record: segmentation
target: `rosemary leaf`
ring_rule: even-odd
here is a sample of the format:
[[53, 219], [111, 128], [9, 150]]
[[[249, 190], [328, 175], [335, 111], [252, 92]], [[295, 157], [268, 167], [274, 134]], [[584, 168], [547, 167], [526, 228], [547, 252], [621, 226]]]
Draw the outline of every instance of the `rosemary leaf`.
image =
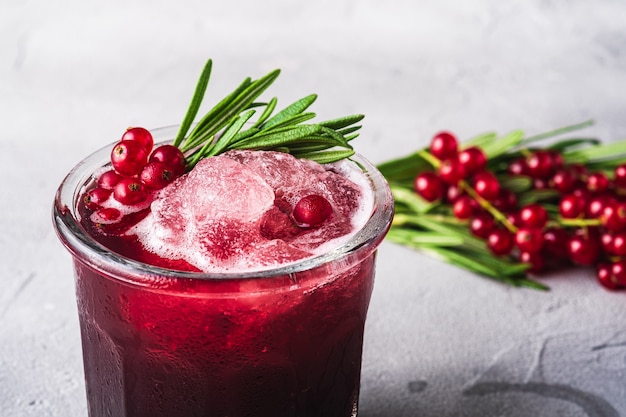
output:
[[266, 105], [264, 110], [261, 115], [253, 125], [253, 128], [257, 128], [257, 129], [269, 118], [275, 109], [277, 104], [277, 98], [273, 97]]
[[626, 141], [621, 141], [619, 142], [610, 143], [600, 146], [596, 146], [588, 147], [583, 149], [567, 151], [563, 153], [563, 160], [567, 163], [586, 163], [595, 160], [610, 160], [621, 159], [623, 160], [626, 155]]
[[299, 158], [308, 159], [316, 162], [320, 164], [327, 164], [337, 162], [341, 160], [346, 159], [351, 157], [356, 153], [350, 149], [344, 150], [336, 150], [316, 152], [306, 153], [291, 153], [295, 156]]
[[482, 149], [488, 159], [493, 159], [499, 156], [520, 144], [522, 141], [524, 134], [522, 130], [516, 130], [497, 140], [483, 146]]
[[338, 131], [361, 121], [365, 116], [361, 114], [357, 114], [355, 115], [351, 115], [335, 119], [324, 121], [319, 123], [319, 125], [324, 126], [331, 129], [338, 130]]
[[206, 63], [200, 76], [195, 89], [190, 106], [189, 107], [181, 124], [177, 134], [172, 145], [179, 147], [184, 139], [196, 116], [204, 97], [210, 77], [212, 68], [212, 61], [210, 58]]
[[[316, 99], [318, 95], [312, 94], [300, 99], [288, 106], [266, 121], [262, 126], [263, 129], [270, 129], [277, 126], [281, 126], [287, 124], [296, 124], [290, 122], [290, 121], [303, 113]], [[309, 119], [315, 117], [315, 113], [308, 113], [312, 115]]]

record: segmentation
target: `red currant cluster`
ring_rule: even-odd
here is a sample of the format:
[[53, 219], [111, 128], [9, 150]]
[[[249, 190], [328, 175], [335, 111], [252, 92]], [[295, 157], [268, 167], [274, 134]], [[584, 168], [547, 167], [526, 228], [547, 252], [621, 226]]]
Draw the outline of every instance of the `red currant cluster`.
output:
[[455, 217], [467, 222], [470, 232], [475, 236], [485, 240], [490, 251], [497, 256], [511, 256], [529, 265], [529, 272], [535, 273], [571, 263], [596, 267], [598, 280], [606, 289], [626, 288], [626, 200], [622, 197], [626, 191], [626, 164], [616, 167], [611, 179], [604, 171], [590, 172], [583, 164], [565, 164], [560, 153], [550, 150], [529, 150], [521, 157], [510, 162], [506, 174], [513, 177], [522, 176], [531, 180], [533, 189], [552, 189], [557, 195], [553, 210], [545, 210], [550, 204], [530, 203], [520, 207], [517, 194], [502, 186], [498, 178], [489, 168], [484, 152], [479, 147], [470, 147], [460, 150], [456, 137], [448, 132], [441, 132], [432, 139], [429, 150], [434, 158], [437, 172], [422, 172], [414, 179], [414, 188], [419, 195], [429, 202], [441, 201], [449, 204]]
[[172, 145], [162, 145], [155, 148], [153, 138], [149, 131], [140, 127], [134, 127], [126, 130], [121, 139], [113, 148], [111, 154], [111, 164], [113, 169], [100, 174], [97, 179], [97, 185], [83, 196], [83, 200], [87, 209], [94, 210], [101, 221], [110, 222], [118, 220], [122, 215], [120, 211], [113, 207], [101, 207], [112, 196], [117, 202], [127, 206], [133, 206], [146, 202], [153, 191], [163, 188], [185, 172], [185, 158], [180, 149]]

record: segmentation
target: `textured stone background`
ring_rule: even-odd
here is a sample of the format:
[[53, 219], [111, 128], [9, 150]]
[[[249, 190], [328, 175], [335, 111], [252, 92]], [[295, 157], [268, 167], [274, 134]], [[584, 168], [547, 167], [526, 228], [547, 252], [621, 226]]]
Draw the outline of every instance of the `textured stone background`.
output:
[[[246, 76], [258, 76], [277, 67], [285, 70], [273, 88], [284, 104], [313, 91], [321, 94], [315, 108], [322, 117], [358, 112], [368, 115], [356, 149], [378, 163], [424, 146], [434, 132], [446, 128], [466, 137], [492, 129], [502, 133], [520, 127], [532, 134], [592, 118], [598, 123], [587, 132], [609, 141], [626, 137], [625, 98], [626, 74], [626, 2], [615, 0], [414, 1], [324, 0], [316, 2], [262, 1], [86, 1], [0, 0], [0, 345], [0, 416], [86, 416], [78, 329], [69, 256], [56, 239], [51, 226], [50, 209], [55, 189], [67, 171], [92, 150], [118, 138], [127, 125], [154, 127], [179, 123], [204, 60], [211, 56], [215, 63], [210, 97], [219, 98]], [[543, 278], [553, 287], [549, 293], [507, 288], [386, 242], [380, 250], [377, 283], [367, 326], [360, 416], [612, 416], [626, 415], [626, 293], [611, 294], [598, 287], [590, 270], [564, 272]]]

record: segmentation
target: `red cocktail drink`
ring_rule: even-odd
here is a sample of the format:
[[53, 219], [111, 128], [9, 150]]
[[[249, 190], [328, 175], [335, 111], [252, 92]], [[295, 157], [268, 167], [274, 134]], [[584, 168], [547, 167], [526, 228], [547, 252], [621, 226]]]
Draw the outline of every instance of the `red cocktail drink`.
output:
[[[81, 205], [81, 196], [92, 186], [93, 176], [107, 161], [110, 146], [88, 157], [71, 172], [60, 187], [54, 206], [54, 221], [60, 238], [73, 255], [82, 339], [89, 412], [90, 417], [117, 416], [252, 416], [259, 417], [302, 416], [339, 417], [356, 415], [359, 387], [364, 322], [374, 281], [375, 252], [389, 227], [393, 211], [393, 201], [384, 179], [371, 164], [359, 157], [354, 167], [367, 185], [372, 204], [361, 227], [337, 246], [329, 246], [302, 259], [269, 266], [267, 262], [255, 269], [202, 272], [186, 260], [170, 259], [148, 249], [131, 234], [120, 236], [100, 234]], [[278, 245], [273, 253], [284, 258], [288, 252]]]

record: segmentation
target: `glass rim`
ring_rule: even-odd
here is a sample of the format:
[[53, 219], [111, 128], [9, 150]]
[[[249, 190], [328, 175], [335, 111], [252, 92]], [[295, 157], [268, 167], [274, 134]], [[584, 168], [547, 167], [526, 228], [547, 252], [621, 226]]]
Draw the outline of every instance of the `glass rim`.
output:
[[[275, 267], [254, 269], [241, 272], [192, 272], [169, 269], [152, 265], [131, 259], [118, 254], [100, 243], [86, 232], [80, 223], [77, 204], [86, 185], [93, 180], [93, 173], [107, 164], [113, 142], [97, 150], [78, 163], [64, 178], [56, 192], [52, 213], [54, 227], [60, 240], [73, 256], [97, 270], [137, 283], [132, 277], [139, 276], [143, 278], [157, 277], [216, 280], [276, 277], [307, 271], [358, 252], [364, 248], [373, 247], [372, 251], [380, 244], [391, 224], [394, 212], [393, 197], [385, 179], [375, 166], [361, 155], [356, 152], [351, 158], [366, 178], [373, 192], [373, 205], [372, 212], [366, 223], [349, 240], [325, 253]], [[172, 139], [179, 126], [168, 126], [150, 130], [157, 144]]]

